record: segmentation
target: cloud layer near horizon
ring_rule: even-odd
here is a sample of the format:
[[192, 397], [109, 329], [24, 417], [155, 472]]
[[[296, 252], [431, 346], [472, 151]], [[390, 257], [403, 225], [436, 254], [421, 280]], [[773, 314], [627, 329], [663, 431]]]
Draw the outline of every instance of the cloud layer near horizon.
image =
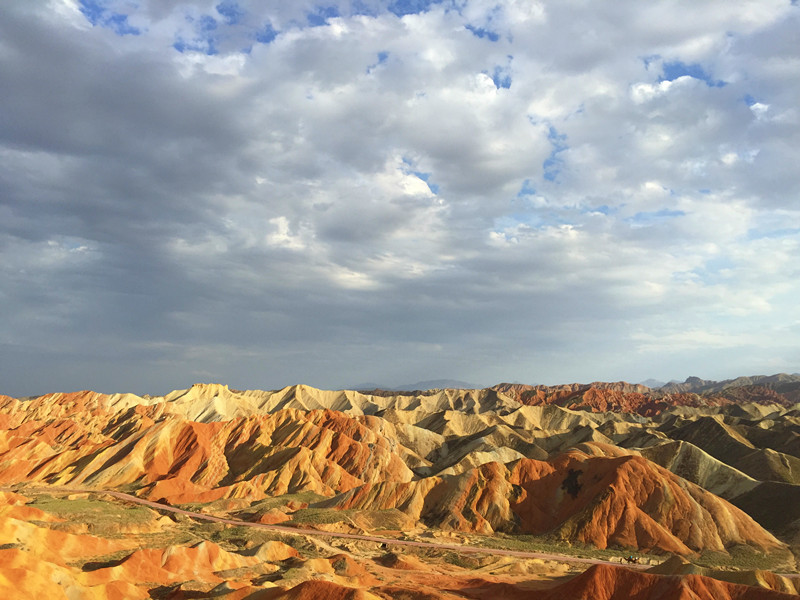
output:
[[799, 7], [786, 1], [675, 3], [418, 1], [314, 3], [129, 0], [32, 2], [12, 0], [0, 7], [0, 269], [2, 393], [19, 395], [74, 389], [160, 393], [202, 380], [263, 389], [301, 382], [329, 388], [452, 377], [487, 385], [503, 380], [546, 383], [697, 376], [709, 378], [800, 370], [800, 216]]

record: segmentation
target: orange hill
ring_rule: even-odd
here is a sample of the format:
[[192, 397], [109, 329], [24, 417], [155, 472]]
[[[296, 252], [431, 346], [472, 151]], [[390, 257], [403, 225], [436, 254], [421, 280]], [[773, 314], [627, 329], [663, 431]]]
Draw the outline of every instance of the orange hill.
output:
[[568, 540], [576, 540], [605, 548], [609, 545], [686, 554], [707, 549], [720, 551], [737, 544], [751, 545], [766, 551], [782, 547], [781, 543], [740, 509], [639, 456], [606, 457], [587, 455], [574, 449], [549, 461], [522, 459], [505, 466], [493, 461], [454, 477], [429, 478], [418, 482], [369, 484], [349, 491], [322, 504], [347, 509], [372, 510], [398, 508], [425, 522], [458, 530], [488, 533], [498, 531], [540, 534], [549, 533]]
[[565, 583], [545, 592], [533, 592], [529, 595], [530, 600], [563, 600], [568, 599], [615, 600], [650, 600], [654, 599], [689, 600], [796, 600], [798, 596], [766, 589], [724, 582], [700, 575], [669, 576], [657, 575], [639, 572], [624, 568], [604, 565], [595, 565], [582, 574]]
[[[547, 534], [602, 547], [617, 546], [684, 554], [705, 550], [722, 551], [739, 543], [767, 552], [784, 547], [778, 540], [735, 506], [643, 457], [614, 447], [611, 442], [648, 446], [669, 441], [668, 434], [689, 438], [689, 433], [711, 421], [734, 442], [719, 445], [720, 452], [737, 444], [758, 458], [763, 455], [777, 465], [799, 460], [786, 453], [799, 451], [791, 413], [786, 411], [780, 446], [784, 453], [756, 448], [766, 427], [777, 429], [776, 412], [762, 425], [725, 425], [728, 415], [694, 416], [685, 412], [651, 421], [645, 416], [596, 414], [612, 405], [619, 410], [635, 409], [633, 399], [650, 396], [644, 386], [597, 384], [552, 387], [499, 386], [493, 390], [440, 390], [418, 395], [375, 396], [346, 391], [327, 392], [300, 385], [272, 392], [238, 391], [219, 385], [199, 385], [160, 397], [85, 392], [47, 395], [24, 401], [0, 397], [0, 484], [29, 483], [131, 490], [141, 497], [173, 503], [206, 502], [229, 498], [249, 502], [289, 493], [310, 492], [329, 498], [315, 506], [365, 510], [397, 509], [430, 527], [463, 531]], [[510, 397], [539, 399], [592, 409], [583, 412], [557, 406], [527, 406]], [[256, 518], [286, 519], [283, 513], [266, 516], [263, 510]], [[702, 468], [689, 473], [701, 482]], [[707, 440], [690, 438], [699, 446]]]

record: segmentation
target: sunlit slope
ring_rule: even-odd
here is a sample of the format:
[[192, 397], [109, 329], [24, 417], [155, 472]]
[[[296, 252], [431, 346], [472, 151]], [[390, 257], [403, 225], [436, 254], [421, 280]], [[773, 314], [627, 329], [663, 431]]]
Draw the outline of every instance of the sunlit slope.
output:
[[683, 554], [706, 549], [719, 550], [738, 544], [752, 545], [768, 552], [783, 545], [740, 509], [641, 457], [630, 455], [610, 458], [571, 451], [547, 461], [521, 459], [504, 465], [493, 461], [455, 476], [435, 477], [408, 483], [382, 482], [359, 487], [329, 501], [327, 505], [350, 509], [378, 509], [397, 508], [411, 513], [425, 523], [465, 531], [554, 534], [563, 539], [580, 541], [604, 548], [610, 545], [648, 550], [657, 549]]
[[[273, 391], [237, 391], [218, 384], [200, 384], [159, 397], [93, 393], [51, 394], [26, 400], [0, 397], [0, 484], [31, 483], [128, 491], [145, 498], [177, 504], [232, 499], [248, 503], [286, 494], [310, 493], [321, 499], [314, 506], [358, 511], [397, 510], [422, 527], [479, 532], [533, 533], [602, 547], [613, 546], [687, 554], [744, 545], [769, 553], [784, 546], [761, 526], [765, 517], [756, 500], [763, 481], [777, 481], [791, 486], [781, 497], [794, 498], [798, 429], [796, 411], [791, 404], [740, 404], [719, 395], [709, 398], [675, 394], [677, 406], [669, 407], [670, 398], [629, 384], [600, 384], [545, 387], [504, 386], [483, 390], [434, 390], [422, 393], [327, 391], [300, 385]], [[258, 518], [286, 520], [284, 512]], [[740, 506], [762, 521], [761, 525], [734, 505]]]

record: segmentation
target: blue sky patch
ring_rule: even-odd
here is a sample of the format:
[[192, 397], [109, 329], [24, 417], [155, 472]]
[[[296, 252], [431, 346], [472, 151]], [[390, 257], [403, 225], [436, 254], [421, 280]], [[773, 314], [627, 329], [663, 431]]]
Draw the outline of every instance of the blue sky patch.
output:
[[192, 44], [188, 43], [182, 38], [178, 38], [171, 46], [180, 53], [184, 53], [186, 51], [191, 51], [195, 49]]
[[730, 271], [736, 268], [736, 263], [729, 258], [724, 256], [714, 258], [706, 261], [702, 267], [695, 268], [691, 272], [696, 275], [706, 284], [712, 284], [720, 282], [725, 279], [725, 271]]
[[102, 19], [106, 10], [97, 0], [81, 0], [79, 4], [81, 13], [87, 18], [92, 25], [102, 25]]
[[140, 35], [141, 31], [129, 23], [127, 15], [115, 13], [108, 16], [103, 25], [121, 36], [128, 35]]
[[748, 106], [752, 106], [753, 104], [757, 103], [757, 100], [752, 95], [748, 94], [746, 94], [742, 99]]
[[225, 18], [226, 23], [229, 25], [234, 25], [240, 22], [245, 13], [244, 12], [235, 0], [224, 0], [215, 7], [218, 13]]
[[531, 227], [535, 227], [540, 224], [540, 219], [536, 214], [530, 213], [513, 213], [501, 216], [494, 219], [494, 229], [501, 232], [510, 229], [512, 229], [520, 225], [525, 225]]
[[430, 182], [430, 177], [431, 173], [427, 173], [418, 171], [411, 171], [411, 173], [420, 179], [425, 182], [428, 187], [433, 194], [438, 194], [439, 190], [439, 185]]
[[616, 213], [618, 209], [609, 206], [604, 204], [599, 206], [587, 206], [582, 208], [580, 212], [583, 214], [598, 213], [608, 216], [609, 215]]
[[542, 163], [543, 171], [543, 176], [546, 181], [554, 182], [560, 173], [563, 166], [563, 160], [558, 155], [569, 147], [566, 143], [567, 136], [558, 132], [554, 126], [549, 126], [548, 139], [553, 147], [550, 156]]
[[267, 44], [271, 43], [277, 36], [279, 32], [273, 28], [271, 24], [267, 23], [263, 28], [256, 32], [255, 38], [257, 42]]
[[216, 19], [208, 15], [203, 15], [199, 19], [195, 19], [190, 16], [186, 16], [186, 21], [192, 24], [196, 34], [195, 38], [188, 40], [179, 35], [173, 44], [173, 48], [179, 52], [183, 53], [187, 51], [196, 52], [200, 52], [209, 55], [214, 55], [218, 54], [217, 39], [215, 34], [219, 25]]
[[468, 24], [464, 27], [468, 30], [474, 35], [479, 38], [483, 39], [487, 39], [492, 42], [497, 42], [500, 38], [499, 34], [493, 31], [480, 27], [476, 27]]
[[198, 19], [197, 24], [197, 29], [201, 32], [206, 33], [217, 30], [218, 25], [217, 21], [212, 17], [208, 15], [204, 15]]
[[403, 172], [407, 174], [411, 174], [423, 181], [424, 181], [432, 193], [438, 194], [439, 190], [439, 185], [432, 183], [430, 180], [431, 173], [418, 170], [415, 165], [415, 160], [406, 156], [402, 156], [401, 158], [403, 165]]
[[128, 16], [124, 14], [112, 12], [105, 7], [103, 2], [96, 0], [80, 0], [79, 6], [81, 12], [93, 26], [100, 26], [112, 30], [118, 35], [122, 36], [127, 35], [140, 35], [142, 31], [128, 23]]
[[509, 67], [496, 66], [491, 76], [493, 82], [497, 89], [510, 89], [512, 80]]
[[710, 87], [722, 87], [726, 85], [726, 82], [719, 80], [714, 80], [703, 68], [700, 64], [696, 63], [689, 64], [679, 61], [665, 62], [662, 67], [663, 69], [663, 75], [659, 81], [672, 81], [683, 76], [687, 76], [704, 81]]
[[362, 15], [375, 17], [379, 14], [377, 10], [369, 6], [360, 0], [356, 0], [350, 3], [350, 15]]
[[685, 216], [685, 212], [680, 210], [668, 209], [664, 208], [657, 211], [644, 212], [640, 212], [624, 220], [634, 226], [647, 226], [670, 219], [678, 217]]
[[497, 65], [491, 74], [485, 71], [483, 72], [490, 76], [494, 84], [497, 89], [509, 89], [512, 83], [511, 70], [510, 66], [513, 59], [512, 55], [507, 55], [508, 62], [506, 66]]
[[441, 0], [394, 0], [388, 5], [388, 10], [397, 16], [400, 17], [411, 14], [418, 14], [427, 11], [433, 5], [441, 3]]
[[380, 51], [377, 56], [378, 60], [377, 62], [372, 64], [367, 67], [367, 74], [371, 73], [374, 69], [380, 65], [385, 63], [388, 59], [390, 53], [387, 51]]
[[180, 37], [172, 45], [174, 49], [181, 53], [188, 51], [191, 52], [200, 52], [209, 55], [215, 55], [219, 53], [216, 45], [216, 40], [210, 37], [204, 40], [196, 40], [188, 41]]
[[316, 11], [307, 15], [307, 21], [311, 27], [327, 26], [328, 19], [335, 18], [340, 16], [339, 9], [334, 5], [324, 7], [317, 7]]
[[523, 180], [520, 190], [517, 195], [518, 198], [525, 196], [532, 195], [536, 195], [537, 191], [530, 179]]

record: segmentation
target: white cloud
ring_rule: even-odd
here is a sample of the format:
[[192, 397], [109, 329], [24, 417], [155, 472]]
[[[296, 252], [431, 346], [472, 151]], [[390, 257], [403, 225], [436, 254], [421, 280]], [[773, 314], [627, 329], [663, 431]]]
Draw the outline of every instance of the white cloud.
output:
[[644, 352], [659, 352], [678, 353], [703, 348], [714, 350], [732, 348], [749, 347], [753, 345], [764, 345], [758, 336], [735, 334], [724, 331], [714, 331], [694, 329], [659, 336], [640, 332], [632, 335], [632, 339], [636, 342], [638, 350]]
[[275, 231], [267, 236], [268, 243], [275, 246], [287, 248], [293, 250], [302, 250], [307, 246], [298, 235], [294, 235], [290, 231], [288, 218], [281, 216], [269, 219], [269, 223], [275, 227]]
[[[738, 370], [757, 347], [776, 370], [795, 370], [782, 323], [797, 322], [798, 180], [797, 44], [798, 8], [778, 0], [692, 4], [621, 2], [578, 7], [572, 3], [466, 2], [399, 17], [374, 2], [360, 15], [344, 2], [323, 22], [314, 3], [246, 4], [230, 24], [216, 1], [107, 3], [140, 33], [123, 35], [102, 23], [92, 26], [75, 2], [32, 3], [16, 0], [6, 4], [0, 28], [0, 115], [0, 241], [4, 304], [16, 318], [2, 330], [7, 352], [68, 347], [72, 335], [86, 348], [114, 345], [118, 365], [135, 364], [165, 385], [176, 370], [239, 378], [238, 386], [269, 386], [290, 372], [301, 380], [332, 386], [369, 379], [470, 378], [477, 363], [487, 379], [547, 380], [684, 376], [656, 370], [714, 366], [701, 350], [723, 350]], [[141, 349], [163, 356], [168, 342], [197, 348], [200, 367], [187, 355], [165, 370]], [[651, 358], [661, 348], [675, 358], [667, 363], [628, 364], [623, 346], [633, 340]], [[213, 361], [218, 348], [241, 347], [243, 367]], [[59, 355], [53, 350], [18, 376], [52, 367]], [[398, 347], [409, 353], [407, 378], [397, 370]], [[259, 355], [272, 357], [275, 370], [255, 368]], [[84, 387], [92, 387], [93, 368], [83, 366]], [[122, 365], [104, 371], [127, 382]], [[282, 348], [291, 353], [296, 367], [280, 358]], [[668, 65], [687, 75], [665, 77]], [[597, 374], [613, 363], [619, 371]]]
[[769, 106], [770, 105], [758, 102], [754, 102], [750, 107], [751, 111], [753, 112], [757, 119], [761, 119], [765, 117], [766, 114], [769, 109]]
[[91, 25], [80, 11], [80, 4], [75, 0], [50, 0], [48, 3], [48, 9], [53, 12], [58, 19], [69, 24], [71, 26], [78, 29], [87, 30], [91, 28]]

